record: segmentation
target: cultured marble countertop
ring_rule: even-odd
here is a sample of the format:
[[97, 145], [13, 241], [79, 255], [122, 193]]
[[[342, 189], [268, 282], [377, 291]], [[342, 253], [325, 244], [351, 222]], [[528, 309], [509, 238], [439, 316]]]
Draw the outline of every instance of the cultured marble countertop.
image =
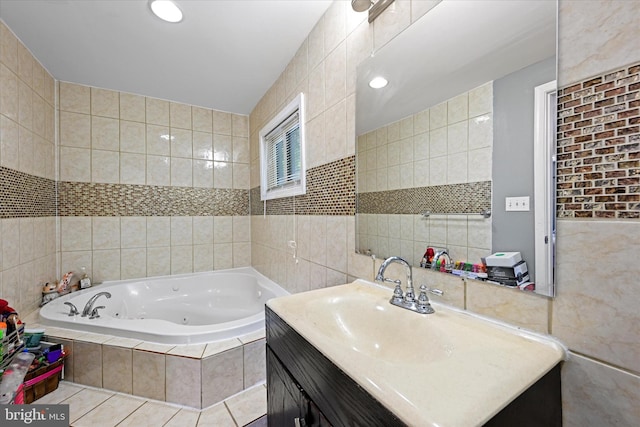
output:
[[390, 305], [391, 290], [368, 281], [358, 280], [352, 283], [273, 299], [266, 304], [286, 322], [337, 366], [408, 425], [431, 426], [481, 426], [565, 358], [566, 351], [557, 341], [542, 335], [531, 333], [453, 308], [433, 303], [435, 314], [423, 315]]

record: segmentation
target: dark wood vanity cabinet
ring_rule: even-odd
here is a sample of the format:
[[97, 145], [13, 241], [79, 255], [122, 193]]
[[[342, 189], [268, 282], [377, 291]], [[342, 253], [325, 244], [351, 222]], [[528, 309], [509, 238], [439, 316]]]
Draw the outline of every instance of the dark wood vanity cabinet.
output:
[[[281, 427], [372, 426], [391, 427], [406, 425], [390, 411], [342, 371], [277, 315], [267, 306], [266, 310], [267, 364], [267, 417], [269, 427]], [[560, 363], [485, 424], [489, 427], [562, 427], [560, 384]]]

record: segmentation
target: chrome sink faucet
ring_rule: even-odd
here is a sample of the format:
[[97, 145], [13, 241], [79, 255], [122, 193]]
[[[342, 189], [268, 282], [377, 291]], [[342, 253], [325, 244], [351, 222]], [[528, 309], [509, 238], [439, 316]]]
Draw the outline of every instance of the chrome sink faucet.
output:
[[81, 317], [86, 317], [90, 315], [92, 313], [93, 305], [98, 298], [103, 295], [107, 298], [111, 298], [111, 294], [108, 292], [100, 292], [90, 298], [83, 309]]
[[[393, 256], [386, 259], [382, 264], [379, 269], [375, 279], [377, 281], [395, 283], [395, 288], [390, 303], [397, 306], [424, 314], [428, 314], [435, 313], [429, 302], [427, 294], [427, 288], [424, 284], [420, 288], [420, 295], [416, 300], [413, 286], [412, 269], [411, 265], [405, 259], [395, 256]], [[400, 280], [395, 280], [384, 277], [384, 273], [386, 269], [392, 263], [398, 263], [406, 267], [407, 282], [406, 291], [403, 293]]]

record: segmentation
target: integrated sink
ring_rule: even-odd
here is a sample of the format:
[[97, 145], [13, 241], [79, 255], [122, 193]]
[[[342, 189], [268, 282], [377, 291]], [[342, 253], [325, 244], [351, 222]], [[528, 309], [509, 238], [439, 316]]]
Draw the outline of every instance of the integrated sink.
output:
[[[428, 316], [411, 312], [390, 304], [388, 298], [364, 292], [341, 292], [341, 295], [326, 295], [307, 301], [302, 308], [305, 312], [307, 322], [311, 325], [316, 325], [316, 331], [324, 340], [332, 342], [334, 346], [342, 346], [358, 354], [382, 363], [394, 364], [401, 360], [405, 364], [424, 363], [427, 359], [431, 361], [447, 357], [453, 350], [453, 346], [445, 331], [436, 325], [425, 323], [418, 328], [417, 316]], [[424, 341], [433, 343], [428, 353], [424, 352]], [[400, 310], [407, 313], [399, 313]]]
[[464, 311], [434, 303], [435, 314], [420, 314], [389, 304], [392, 290], [364, 280], [357, 280], [353, 283], [272, 299], [267, 304], [269, 308], [357, 383], [408, 425], [435, 426], [457, 426], [482, 425], [564, 359], [565, 352], [562, 346], [551, 338], [487, 320]]

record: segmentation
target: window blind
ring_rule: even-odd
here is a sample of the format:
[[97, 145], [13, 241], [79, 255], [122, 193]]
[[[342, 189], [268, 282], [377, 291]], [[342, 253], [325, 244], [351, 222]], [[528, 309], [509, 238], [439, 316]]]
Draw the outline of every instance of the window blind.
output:
[[299, 120], [299, 111], [297, 110], [265, 136], [267, 171], [267, 190], [271, 190], [299, 182], [301, 173], [301, 148]]

